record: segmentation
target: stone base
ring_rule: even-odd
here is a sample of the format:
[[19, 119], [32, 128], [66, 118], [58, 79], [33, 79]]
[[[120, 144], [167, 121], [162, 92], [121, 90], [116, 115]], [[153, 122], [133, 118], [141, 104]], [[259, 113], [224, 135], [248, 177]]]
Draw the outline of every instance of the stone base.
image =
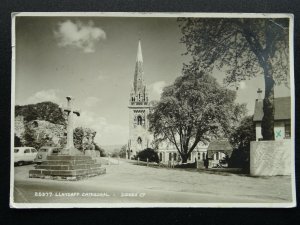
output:
[[94, 150], [85, 150], [84, 155], [91, 156], [92, 157], [96, 157], [96, 151]]
[[61, 154], [64, 155], [73, 155], [71, 156], [79, 155], [83, 155], [83, 153], [77, 149], [73, 147], [74, 148], [66, 148], [62, 149]]
[[266, 141], [260, 141], [256, 142], [256, 141], [251, 142], [250, 149], [250, 175], [255, 176], [268, 176], [287, 175], [291, 175], [291, 166], [295, 163], [291, 161], [291, 153], [294, 149], [291, 148], [291, 139], [286, 140]]
[[46, 178], [64, 180], [78, 180], [89, 177], [100, 175], [106, 173], [106, 168], [102, 168], [101, 165], [94, 160], [90, 156], [80, 155], [52, 155], [47, 157], [47, 160], [43, 162], [39, 165], [36, 165], [35, 169], [29, 171], [29, 178]]

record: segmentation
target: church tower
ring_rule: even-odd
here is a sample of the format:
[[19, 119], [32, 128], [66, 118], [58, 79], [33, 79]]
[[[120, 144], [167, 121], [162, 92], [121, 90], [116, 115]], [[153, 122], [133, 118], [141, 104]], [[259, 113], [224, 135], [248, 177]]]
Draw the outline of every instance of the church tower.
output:
[[150, 147], [148, 130], [149, 128], [149, 123], [147, 117], [149, 113], [148, 91], [143, 78], [144, 73], [143, 68], [143, 60], [141, 46], [141, 41], [139, 41], [138, 46], [136, 62], [134, 76], [133, 85], [130, 93], [129, 106], [128, 105], [129, 111], [129, 136], [127, 152], [127, 158], [133, 158], [139, 151], [143, 150], [148, 147]]

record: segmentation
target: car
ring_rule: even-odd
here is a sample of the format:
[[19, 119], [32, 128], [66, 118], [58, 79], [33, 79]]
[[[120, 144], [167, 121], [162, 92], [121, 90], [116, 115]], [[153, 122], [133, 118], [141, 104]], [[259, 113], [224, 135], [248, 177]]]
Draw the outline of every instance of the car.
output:
[[20, 166], [25, 165], [23, 164], [28, 164], [33, 162], [37, 154], [37, 150], [35, 148], [31, 147], [15, 147], [14, 150], [14, 164]]
[[62, 149], [61, 147], [45, 146], [44, 146], [40, 148], [34, 160], [34, 164], [35, 163], [39, 164], [46, 160], [48, 155], [56, 155], [60, 153]]

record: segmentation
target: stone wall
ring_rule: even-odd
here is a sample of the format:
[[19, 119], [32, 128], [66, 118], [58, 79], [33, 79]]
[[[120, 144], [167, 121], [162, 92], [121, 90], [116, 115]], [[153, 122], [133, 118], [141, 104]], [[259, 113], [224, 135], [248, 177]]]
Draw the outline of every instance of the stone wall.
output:
[[65, 137], [66, 131], [63, 125], [54, 124], [47, 121], [41, 120], [35, 120], [27, 123], [28, 128], [34, 132], [37, 143], [38, 142], [45, 139], [47, 140], [44, 144], [64, 147]]
[[[34, 147], [38, 149], [42, 146], [54, 146], [65, 147], [66, 143], [66, 129], [64, 125], [56, 124], [43, 120], [33, 120], [25, 123], [23, 116], [17, 116], [15, 119], [15, 134], [20, 140], [23, 146]], [[80, 128], [75, 129], [81, 129], [83, 135], [76, 141], [75, 139], [75, 147], [81, 151], [91, 150], [86, 152], [86, 155], [95, 156], [101, 155], [99, 151], [95, 151], [95, 146], [94, 139], [97, 133], [93, 129], [87, 128]], [[30, 141], [26, 140], [25, 136], [30, 136]]]
[[18, 116], [15, 118], [15, 122], [14, 124], [15, 128], [14, 132], [17, 137], [20, 138], [21, 142], [24, 143], [24, 137], [23, 137], [25, 130], [24, 117], [22, 116]]
[[287, 140], [267, 141], [255, 141], [251, 142], [250, 149], [250, 175], [255, 176], [266, 176], [287, 175], [291, 175], [291, 166], [295, 163], [291, 161], [291, 151], [295, 151], [291, 147], [291, 140]]

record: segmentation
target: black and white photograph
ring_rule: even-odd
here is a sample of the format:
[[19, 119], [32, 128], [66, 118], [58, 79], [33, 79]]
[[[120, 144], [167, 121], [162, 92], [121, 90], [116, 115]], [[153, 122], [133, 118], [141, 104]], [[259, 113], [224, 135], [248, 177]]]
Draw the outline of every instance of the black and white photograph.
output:
[[47, 208], [186, 207], [245, 207], [284, 208], [296, 206], [295, 179], [294, 74], [293, 37], [294, 22], [291, 14], [188, 13], [36, 13], [13, 13], [12, 16], [11, 180], [10, 187], [10, 208]]

